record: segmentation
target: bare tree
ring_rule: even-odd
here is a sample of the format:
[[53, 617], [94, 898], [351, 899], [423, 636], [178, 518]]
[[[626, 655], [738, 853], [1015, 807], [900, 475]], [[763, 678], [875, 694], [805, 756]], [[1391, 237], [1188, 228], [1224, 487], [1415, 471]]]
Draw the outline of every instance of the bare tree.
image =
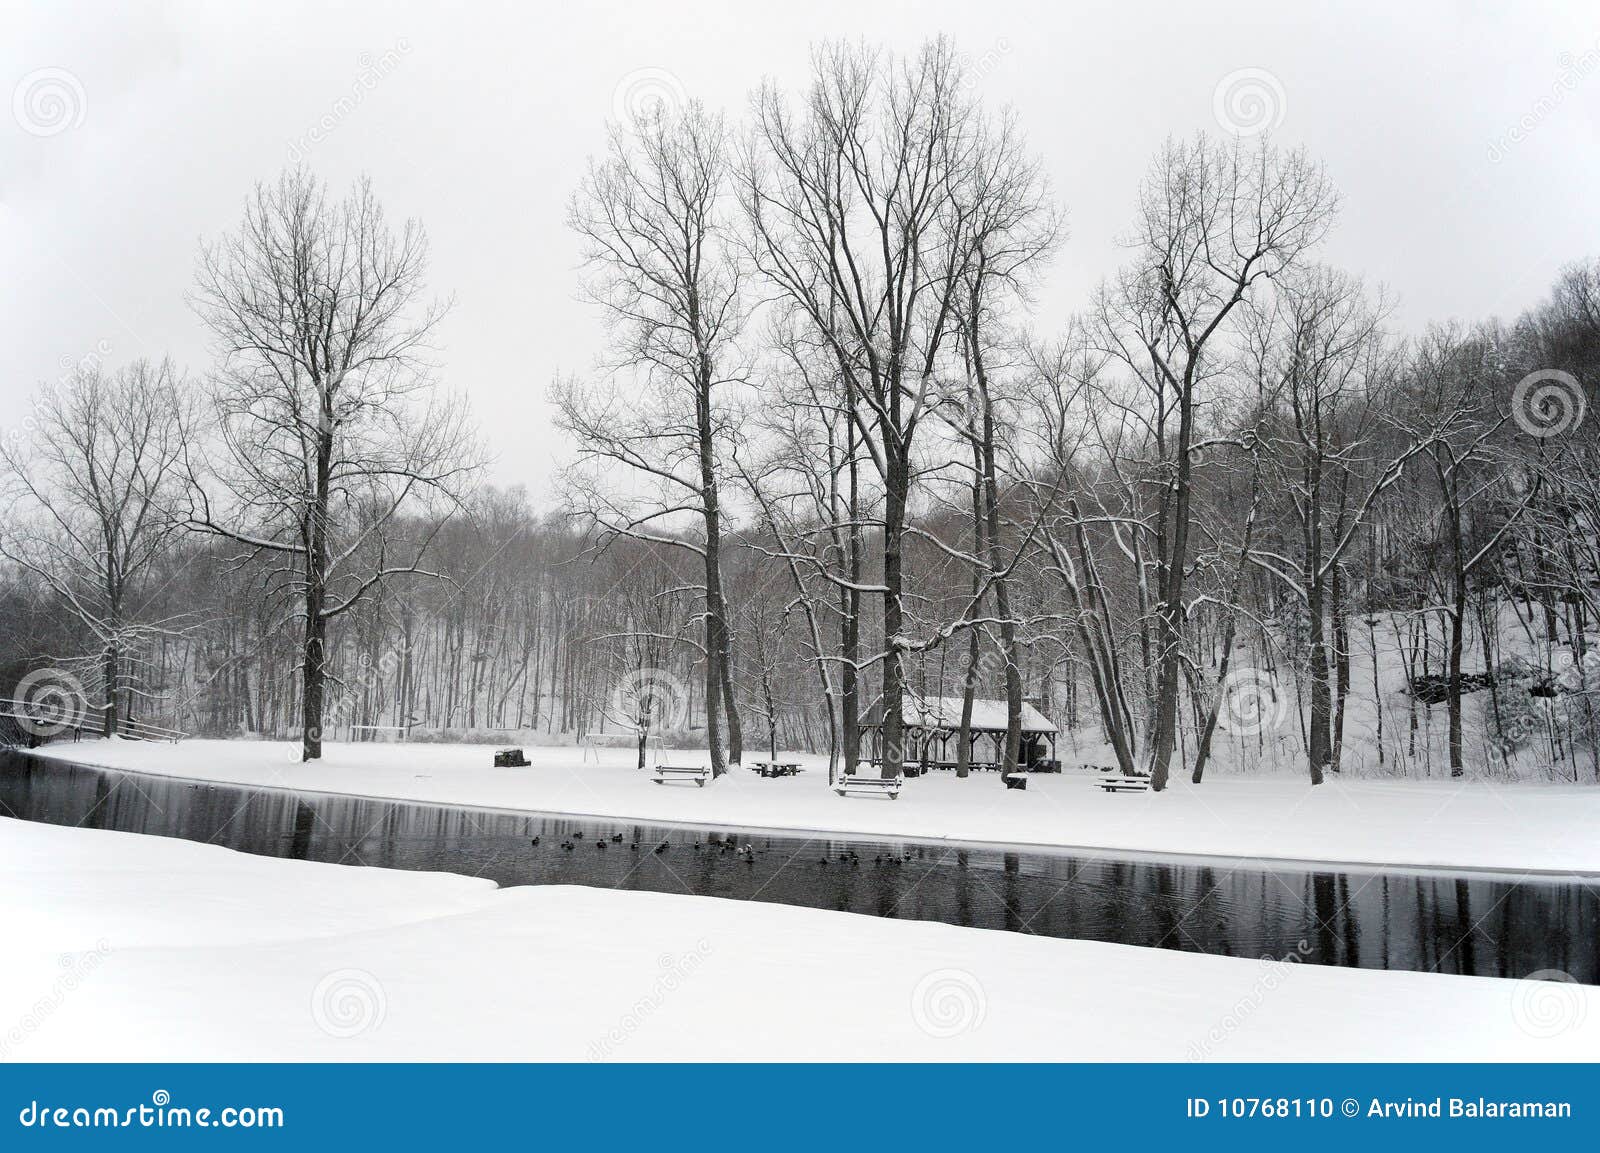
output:
[[239, 231], [203, 248], [192, 304], [211, 332], [219, 360], [213, 396], [213, 451], [190, 460], [193, 488], [189, 524], [280, 560], [276, 572], [298, 602], [303, 628], [301, 679], [302, 756], [307, 762], [321, 756], [328, 659], [327, 626], [384, 582], [403, 574], [438, 575], [423, 567], [428, 539], [404, 540], [401, 521], [408, 507], [439, 497], [448, 501], [480, 462], [463, 404], [435, 389], [426, 353], [443, 307], [423, 300], [427, 255], [426, 233], [415, 220], [392, 230], [368, 180], [359, 180], [344, 199], [331, 200], [324, 185], [300, 168], [254, 190]]
[[[1020, 754], [1023, 692], [1017, 621], [1013, 616], [1007, 576], [1016, 559], [1007, 557], [1002, 525], [1001, 485], [997, 461], [1002, 407], [994, 378], [995, 344], [1003, 339], [1007, 307], [1025, 296], [1030, 280], [1048, 255], [1058, 235], [1059, 223], [1041, 167], [1026, 155], [1020, 133], [1011, 118], [982, 127], [960, 198], [970, 204], [971, 247], [961, 279], [960, 346], [970, 385], [971, 419], [963, 426], [972, 443], [977, 474], [975, 516], [982, 516], [976, 539], [986, 564], [985, 583], [992, 587], [1006, 686], [1007, 728], [1002, 759], [1002, 778], [1016, 771]], [[960, 775], [964, 775], [972, 695], [971, 675], [963, 701]], [[1048, 515], [1056, 493], [1051, 489], [1049, 501], [1033, 505], [1034, 517]], [[969, 647], [969, 662], [976, 668], [976, 649]]]
[[1149, 395], [1149, 429], [1161, 464], [1154, 477], [1155, 678], [1150, 747], [1152, 789], [1165, 788], [1174, 745], [1185, 620], [1184, 595], [1190, 563], [1194, 492], [1192, 455], [1196, 448], [1199, 389], [1220, 362], [1217, 346], [1226, 337], [1228, 320], [1259, 283], [1284, 273], [1327, 233], [1337, 200], [1321, 169], [1300, 152], [1283, 153], [1270, 146], [1221, 145], [1201, 136], [1188, 145], [1170, 142], [1158, 158], [1141, 192], [1139, 213], [1130, 243], [1136, 259], [1098, 301], [1099, 326], [1106, 349], [1125, 362]]
[[755, 123], [739, 185], [750, 228], [750, 256], [792, 312], [807, 324], [834, 363], [844, 411], [882, 486], [882, 584], [859, 584], [856, 592], [881, 594], [883, 605], [882, 687], [884, 757], [891, 760], [903, 750], [903, 696], [906, 689], [903, 542], [908, 522], [915, 445], [947, 339], [951, 336], [970, 239], [969, 207], [957, 194], [974, 147], [971, 112], [953, 48], [941, 39], [900, 60], [865, 46], [831, 43], [814, 52], [812, 85], [798, 116], [774, 86], [764, 87], [756, 97]]
[[[1283, 276], [1271, 301], [1250, 312], [1250, 349], [1270, 416], [1258, 429], [1273, 470], [1273, 491], [1283, 499], [1282, 518], [1296, 528], [1292, 559], [1263, 546], [1248, 549], [1249, 560], [1279, 578], [1306, 613], [1310, 708], [1307, 749], [1311, 784], [1322, 783], [1324, 769], [1338, 770], [1334, 697], [1330, 679], [1337, 670], [1341, 689], [1347, 684], [1348, 668], [1341, 643], [1330, 644], [1326, 631], [1331, 595], [1340, 591], [1340, 566], [1381, 494], [1399, 479], [1408, 461], [1427, 446], [1425, 438], [1399, 438], [1384, 406], [1392, 404], [1397, 364], [1380, 326], [1387, 311], [1382, 299], [1372, 303], [1358, 280], [1326, 267], [1308, 267]], [[1335, 639], [1343, 638], [1340, 596], [1333, 595]]]
[[1507, 536], [1540, 493], [1544, 480], [1536, 475], [1519, 495], [1498, 441], [1500, 431], [1511, 417], [1497, 410], [1489, 383], [1494, 368], [1486, 360], [1487, 343], [1448, 327], [1433, 329], [1418, 346], [1412, 367], [1413, 425], [1428, 425], [1432, 431], [1425, 437], [1415, 434], [1440, 495], [1437, 526], [1448, 547], [1448, 582], [1435, 569], [1429, 577], [1442, 599], [1428, 610], [1441, 613], [1448, 624], [1447, 657], [1448, 747], [1451, 776], [1465, 775], [1462, 693], [1462, 679], [1469, 578], [1499, 553]]
[[180, 485], [179, 467], [187, 406], [170, 363], [140, 360], [112, 374], [95, 365], [80, 366], [64, 384], [45, 387], [35, 401], [31, 437], [25, 440], [0, 439], [0, 499], [10, 497], [0, 521], [0, 555], [40, 577], [92, 639], [104, 708], [103, 731], [109, 737], [117, 732], [124, 697], [128, 706], [144, 687], [137, 665], [151, 639], [171, 630], [172, 621], [146, 619], [140, 588], [169, 547], [178, 528], [171, 514]]
[[[686, 549], [700, 556], [704, 575], [705, 687], [707, 725], [714, 776], [742, 760], [742, 731], [732, 671], [732, 646], [722, 570], [723, 510], [718, 478], [724, 444], [733, 429], [719, 396], [737, 379], [735, 342], [742, 322], [739, 275], [722, 216], [729, 148], [721, 119], [692, 102], [685, 111], [613, 126], [607, 157], [592, 164], [571, 206], [570, 223], [586, 243], [586, 257], [595, 274], [588, 294], [605, 309], [613, 334], [612, 378], [601, 383], [558, 382], [554, 391], [562, 425], [578, 440], [578, 463], [569, 475], [569, 489], [607, 538], [633, 537]], [[674, 531], [687, 516], [699, 521], [697, 539]], [[722, 749], [722, 717], [727, 721], [727, 758]]]

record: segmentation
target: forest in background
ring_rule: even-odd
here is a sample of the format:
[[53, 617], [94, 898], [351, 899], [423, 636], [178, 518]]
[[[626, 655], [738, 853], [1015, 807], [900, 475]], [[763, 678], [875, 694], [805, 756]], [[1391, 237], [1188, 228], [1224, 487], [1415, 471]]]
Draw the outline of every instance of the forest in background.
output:
[[982, 108], [947, 42], [902, 58], [854, 43], [819, 46], [808, 90], [757, 89], [743, 115], [654, 104], [613, 129], [574, 192], [569, 220], [587, 249], [581, 291], [610, 322], [601, 364], [550, 389], [574, 455], [557, 492], [539, 498], [489, 485], [481, 441], [430, 342], [438, 321], [421, 221], [389, 222], [370, 183], [334, 191], [300, 168], [254, 190], [237, 230], [204, 246], [189, 299], [214, 341], [211, 366], [81, 361], [0, 433], [0, 676], [12, 694], [88, 711], [108, 733], [134, 719], [202, 734], [295, 737], [310, 761], [329, 739], [547, 739], [709, 745], [717, 772], [755, 748], [807, 748], [853, 769], [870, 719], [903, 757], [902, 697], [1001, 698], [1011, 719], [1000, 759], [1016, 764], [1022, 703], [1030, 700], [1063, 727], [1063, 756], [1200, 780], [1209, 767], [1330, 772], [1600, 780], [1595, 694], [1600, 685], [1600, 449], [1586, 391], [1600, 375], [1600, 262], [1580, 254], [1527, 315], [1396, 332], [1387, 291], [1319, 258], [1338, 216], [1338, 192], [1315, 158], [1249, 133], [1168, 141], [1131, 201], [1124, 262], [1074, 317], [1037, 317], [1029, 305], [1065, 227], [1056, 196], [1010, 112]]

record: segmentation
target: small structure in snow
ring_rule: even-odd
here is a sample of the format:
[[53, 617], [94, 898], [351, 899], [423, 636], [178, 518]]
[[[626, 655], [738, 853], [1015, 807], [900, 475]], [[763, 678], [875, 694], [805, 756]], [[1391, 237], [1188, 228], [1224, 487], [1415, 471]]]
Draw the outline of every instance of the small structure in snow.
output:
[[530, 763], [524, 754], [523, 750], [519, 747], [498, 750], [494, 755], [494, 767], [528, 767]]
[[[954, 769], [957, 764], [955, 743], [960, 739], [963, 704], [962, 697], [926, 697], [906, 693], [901, 704], [904, 729], [904, 767], [918, 773], [931, 768]], [[1002, 762], [1007, 729], [1008, 709], [1005, 700], [974, 698], [968, 728], [969, 768], [998, 770]], [[1021, 718], [1021, 746], [1018, 766], [1025, 771], [1052, 771], [1059, 765], [1055, 758], [1056, 725], [1033, 704], [1024, 701]], [[863, 727], [868, 736], [873, 758], [881, 762], [883, 755], [883, 709], [881, 701], [872, 711]]]

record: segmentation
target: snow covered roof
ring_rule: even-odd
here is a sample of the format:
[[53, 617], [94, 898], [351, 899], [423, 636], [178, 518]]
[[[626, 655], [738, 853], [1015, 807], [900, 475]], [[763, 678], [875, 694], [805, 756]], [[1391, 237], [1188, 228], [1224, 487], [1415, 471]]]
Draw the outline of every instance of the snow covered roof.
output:
[[[956, 730], [960, 727], [963, 703], [961, 697], [922, 697], [907, 693], [903, 698], [902, 713], [906, 725], [923, 728]], [[1004, 700], [975, 698], [972, 705], [971, 728], [980, 731], [1003, 732], [1007, 727], [1007, 705]], [[1021, 722], [1021, 732], [1054, 733], [1057, 729], [1052, 721], [1031, 704], [1024, 701]], [[881, 723], [882, 705], [874, 711], [874, 723]]]

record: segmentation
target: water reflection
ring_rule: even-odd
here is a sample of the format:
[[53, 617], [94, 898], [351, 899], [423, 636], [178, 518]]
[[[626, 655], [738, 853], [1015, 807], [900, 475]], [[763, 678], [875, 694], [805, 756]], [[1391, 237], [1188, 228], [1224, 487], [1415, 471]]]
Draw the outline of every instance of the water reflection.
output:
[[754, 900], [1011, 931], [1239, 956], [1300, 956], [1309, 963], [1519, 977], [1540, 969], [1559, 969], [1588, 984], [1600, 983], [1600, 891], [1579, 880], [1544, 879], [1523, 881], [1471, 875], [1308, 871], [1231, 862], [1205, 863], [994, 850], [908, 841], [686, 829], [243, 789], [95, 770], [0, 753], [0, 811], [37, 821], [178, 837], [265, 855], [347, 864], [451, 872], [489, 878], [501, 884], [574, 884]]

